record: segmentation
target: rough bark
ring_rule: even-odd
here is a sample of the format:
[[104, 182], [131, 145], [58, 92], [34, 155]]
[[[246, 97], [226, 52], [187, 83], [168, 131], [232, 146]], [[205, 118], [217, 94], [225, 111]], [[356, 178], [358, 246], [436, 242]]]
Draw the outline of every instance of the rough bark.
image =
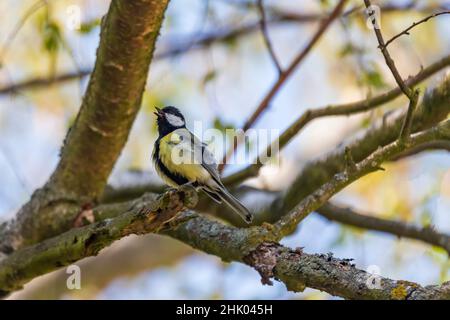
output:
[[[152, 232], [157, 233], [166, 228], [185, 221], [186, 216], [176, 216], [182, 209], [195, 206], [197, 199], [196, 193], [191, 190], [171, 191], [159, 197], [152, 195], [142, 197], [137, 201], [114, 206], [102, 206], [85, 213], [94, 216], [102, 215], [105, 219], [96, 223], [70, 230], [56, 237], [44, 241], [38, 244], [16, 251], [7, 258], [0, 262], [0, 293], [5, 294], [20, 289], [22, 285], [35, 277], [55, 270], [59, 268], [70, 264], [86, 257], [97, 255], [100, 250], [108, 246], [114, 241], [132, 234], [144, 234]], [[109, 215], [116, 217], [112, 219], [105, 218]]]
[[[289, 290], [296, 292], [302, 291], [306, 287], [314, 288], [348, 299], [392, 299], [401, 300], [424, 299], [450, 299], [450, 282], [445, 283], [440, 286], [421, 286], [416, 283], [401, 280], [397, 281], [382, 277], [375, 276], [357, 268], [351, 263], [351, 259], [335, 259], [332, 254], [308, 254], [299, 249], [291, 249], [272, 241], [264, 240], [254, 247], [256, 234], [255, 227], [248, 229], [240, 229], [215, 222], [204, 218], [200, 217], [191, 220], [166, 233], [200, 250], [220, 257], [226, 261], [238, 261], [243, 262], [255, 268], [261, 274], [263, 283], [270, 284], [272, 278], [282, 281]], [[261, 231], [261, 239], [268, 238], [266, 232]]]
[[[439, 286], [421, 286], [415, 283], [401, 280], [397, 281], [368, 273], [355, 267], [350, 259], [338, 259], [329, 254], [308, 254], [299, 249], [291, 249], [277, 243], [269, 227], [236, 228], [195, 214], [188, 211], [181, 215], [166, 228], [160, 228], [167, 220], [162, 219], [157, 223], [147, 224], [148, 219], [156, 218], [153, 210], [142, 215], [140, 211], [131, 211], [111, 220], [107, 220], [82, 228], [72, 230], [55, 238], [47, 240], [40, 244], [18, 251], [0, 265], [0, 286], [5, 294], [20, 287], [24, 283], [38, 274], [50, 271], [74, 262], [82, 257], [97, 254], [102, 248], [118, 238], [133, 233], [159, 231], [202, 251], [219, 257], [225, 261], [234, 261], [246, 263], [260, 273], [264, 284], [272, 284], [272, 278], [285, 283], [287, 289], [296, 292], [302, 291], [306, 287], [315, 288], [348, 299], [397, 299], [401, 300], [420, 299], [450, 299], [450, 283], [445, 283]], [[167, 211], [168, 217], [172, 217], [176, 211]], [[130, 223], [137, 228], [127, 227]], [[179, 203], [178, 199], [172, 201]]]

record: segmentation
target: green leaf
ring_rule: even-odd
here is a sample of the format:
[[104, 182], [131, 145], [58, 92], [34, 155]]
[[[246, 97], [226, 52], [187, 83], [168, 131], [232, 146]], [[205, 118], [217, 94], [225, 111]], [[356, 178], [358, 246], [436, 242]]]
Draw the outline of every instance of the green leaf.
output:
[[219, 118], [215, 118], [213, 122], [213, 124], [214, 128], [219, 130], [222, 132], [226, 132], [227, 129], [235, 129], [235, 127], [233, 124], [225, 123]]
[[422, 227], [427, 227], [431, 226], [432, 222], [432, 214], [428, 209], [424, 209], [421, 213], [419, 219], [420, 217], [420, 223]]
[[386, 84], [381, 74], [376, 70], [365, 71], [363, 78], [363, 82], [373, 87], [378, 89], [385, 88]]
[[369, 117], [364, 118], [361, 123], [361, 127], [364, 128], [368, 128], [372, 123], [372, 119], [369, 115]]
[[339, 53], [340, 57], [344, 57], [350, 55], [356, 54], [360, 55], [364, 54], [364, 49], [350, 42], [348, 42], [340, 49]]
[[77, 31], [81, 34], [87, 34], [91, 32], [100, 25], [101, 21], [101, 19], [94, 19], [94, 20], [83, 23], [80, 25], [80, 29]]
[[331, 5], [330, 1], [328, 0], [320, 0], [320, 4], [322, 8], [326, 9], [330, 7]]
[[46, 51], [51, 52], [55, 52], [59, 50], [60, 43], [61, 39], [61, 34], [59, 26], [54, 22], [48, 21], [50, 22], [48, 22], [44, 24], [43, 36], [43, 47]]

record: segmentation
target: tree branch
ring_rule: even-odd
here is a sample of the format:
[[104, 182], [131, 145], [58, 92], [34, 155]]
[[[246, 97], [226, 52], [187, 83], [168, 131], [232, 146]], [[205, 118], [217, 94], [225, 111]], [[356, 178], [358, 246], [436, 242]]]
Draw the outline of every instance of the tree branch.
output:
[[395, 221], [379, 218], [366, 214], [359, 213], [349, 208], [333, 205], [335, 204], [327, 203], [317, 210], [318, 213], [329, 220], [338, 222], [364, 229], [383, 232], [398, 236], [422, 241], [429, 244], [441, 247], [450, 255], [450, 236], [437, 232], [433, 227], [420, 227], [400, 221]]
[[[344, 147], [329, 153], [321, 159], [307, 163], [303, 169], [285, 193], [276, 199], [267, 210], [264, 211], [267, 221], [275, 221], [279, 217], [273, 217], [272, 212], [286, 212], [291, 209], [302, 199], [310, 194], [337, 174], [345, 170], [346, 166]], [[429, 128], [446, 119], [450, 111], [450, 106], [448, 102], [450, 98], [450, 79], [448, 76], [444, 81], [425, 95], [420, 105], [415, 113], [412, 132], [418, 132]], [[404, 118], [403, 114], [393, 119], [384, 121], [382, 123], [376, 124], [366, 132], [364, 136], [348, 144], [347, 146], [355, 162], [360, 162], [381, 147], [388, 145], [397, 140]], [[397, 157], [394, 154], [392, 158]]]
[[[390, 144], [380, 148], [363, 160], [355, 164], [354, 168], [347, 168], [343, 171], [337, 174], [328, 182], [311, 194], [302, 200], [295, 208], [285, 215], [275, 224], [275, 230], [284, 236], [290, 234], [303, 219], [311, 212], [317, 209], [322, 205], [332, 196], [354, 181], [369, 173], [380, 169], [381, 164], [395, 155], [405, 150], [405, 144], [398, 140]], [[413, 135], [408, 140], [409, 147], [415, 147], [424, 143], [435, 140], [450, 140], [450, 119], [437, 126]]]
[[270, 56], [274, 64], [277, 69], [279, 75], [283, 74], [283, 70], [274, 50], [273, 46], [268, 33], [266, 18], [266, 15], [264, 7], [263, 0], [258, 0], [257, 2], [257, 6], [259, 11], [260, 17], [260, 26], [261, 32], [263, 36], [264, 41]]
[[34, 89], [43, 88], [53, 84], [62, 83], [81, 78], [91, 75], [92, 70], [88, 69], [84, 69], [77, 72], [73, 72], [63, 73], [59, 75], [52, 77], [36, 77], [14, 84], [6, 86], [0, 88], [0, 95], [16, 93], [22, 90], [29, 89]]
[[[402, 91], [397, 87], [387, 92], [379, 95], [372, 98], [339, 105], [330, 105], [314, 109], [309, 109], [280, 135], [278, 139], [278, 146], [280, 150], [286, 146], [299, 132], [303, 128], [310, 122], [315, 119], [328, 116], [350, 115], [370, 110], [392, 100], [401, 95]], [[264, 162], [263, 160], [274, 155], [272, 150], [273, 142], [251, 165], [225, 178], [224, 183], [228, 185], [233, 185], [243, 181], [246, 179], [257, 175]], [[439, 71], [450, 65], [450, 54], [442, 59], [421, 70], [416, 76], [408, 78], [405, 82], [410, 86], [414, 86]]]
[[[284, 282], [288, 290], [298, 292], [307, 287], [318, 289], [343, 298], [354, 299], [448, 299], [450, 295], [449, 284], [423, 287], [415, 283], [404, 281], [397, 281], [373, 275], [356, 268], [349, 259], [336, 259], [330, 254], [306, 254], [299, 249], [293, 250], [271, 241], [270, 233], [263, 227], [254, 227], [247, 229], [238, 229], [201, 216], [196, 216], [188, 212], [179, 218], [187, 222], [182, 223], [178, 221], [161, 231], [195, 248], [217, 256], [226, 261], [236, 261], [245, 263], [256, 269], [261, 274], [263, 282], [270, 284], [272, 278]], [[58, 260], [64, 265], [70, 264], [81, 255], [98, 253], [102, 247], [110, 244], [116, 236], [120, 237], [123, 225], [131, 215], [70, 231], [56, 238], [47, 240], [40, 245], [21, 250], [0, 264], [0, 282], [2, 289], [7, 284], [6, 290], [18, 289], [17, 283], [26, 283], [25, 272], [38, 273], [61, 267]], [[27, 259], [27, 254], [32, 254], [35, 258], [38, 252], [43, 259]], [[47, 263], [38, 271], [34, 268], [44, 261]], [[137, 218], [138, 224], [144, 217]], [[113, 226], [120, 226], [117, 232]], [[157, 230], [149, 227], [148, 231]], [[376, 286], [371, 286], [373, 279]], [[122, 234], [129, 234], [128, 230]], [[13, 272], [12, 265], [17, 272]]]
[[[39, 244], [22, 249], [12, 254], [7, 258], [0, 262], [0, 293], [6, 294], [21, 288], [23, 284], [37, 276], [56, 270], [62, 266], [66, 266], [86, 257], [97, 255], [100, 250], [117, 240], [132, 234], [144, 234], [152, 232], [158, 233], [165, 228], [173, 226], [186, 220], [186, 216], [177, 215], [183, 208], [195, 206], [197, 199], [196, 192], [185, 189], [177, 192], [170, 191], [158, 198], [151, 195], [142, 197], [137, 201], [111, 206], [101, 206], [93, 210], [92, 214], [96, 216], [102, 215], [105, 220], [83, 227], [73, 229], [54, 238], [46, 240]], [[113, 219], [106, 219], [108, 215], [116, 217]]]
[[427, 143], [425, 143], [414, 148], [412, 148], [406, 151], [401, 153], [397, 156], [392, 159], [392, 161], [396, 161], [403, 158], [412, 156], [427, 150], [444, 150], [448, 152], [450, 152], [450, 141], [440, 140], [436, 141], [434, 141]]
[[[167, 49], [155, 54], [153, 59], [156, 60], [174, 57], [187, 52], [193, 49], [199, 49], [211, 45], [215, 43], [226, 42], [248, 34], [258, 29], [260, 22], [246, 24], [245, 26], [233, 27], [223, 30], [213, 31], [203, 35], [194, 40], [189, 41], [188, 44], [171, 46]], [[81, 78], [89, 75], [93, 71], [88, 69], [84, 69], [79, 72], [73, 72], [63, 73], [52, 78], [42, 77], [37, 77], [13, 84], [0, 87], [0, 95], [16, 93], [20, 90], [33, 89], [40, 89], [52, 84], [56, 84]], [[321, 20], [325, 17], [322, 14], [285, 12], [270, 7], [271, 16], [266, 22], [266, 26], [272, 26], [281, 25], [287, 23], [295, 23], [299, 24], [306, 23], [313, 23]], [[381, 6], [381, 10], [385, 13], [395, 13], [401, 11], [414, 10], [426, 13], [432, 10], [440, 9], [444, 9], [449, 6], [437, 6], [433, 5], [426, 7], [415, 7], [414, 1], [402, 5], [392, 4], [388, 4]], [[344, 12], [341, 17], [348, 17], [359, 10], [360, 6], [358, 5]], [[182, 40], [181, 43], [188, 42]]]
[[407, 35], [411, 34], [408, 32], [415, 27], [421, 24], [426, 22], [431, 19], [437, 17], [441, 15], [450, 14], [450, 11], [445, 11], [441, 12], [435, 13], [422, 19], [417, 22], [415, 22], [409, 27], [404, 30], [391, 38], [384, 44], [384, 47], [386, 47], [395, 40], [403, 35]]
[[[330, 254], [306, 254], [299, 249], [293, 250], [274, 242], [270, 229], [262, 227], [253, 227], [246, 229], [242, 229], [230, 226], [200, 216], [179, 225], [174, 229], [165, 230], [165, 233], [199, 250], [219, 257], [228, 262], [233, 261], [245, 262], [260, 272], [263, 282], [268, 283], [273, 278], [283, 282], [289, 290], [297, 292], [302, 291], [306, 286], [327, 292], [333, 295], [349, 299], [450, 299], [450, 283], [445, 283], [441, 286], [431, 286], [423, 287], [415, 283], [404, 281], [396, 281], [381, 277], [378, 277], [358, 269], [351, 263], [351, 259], [336, 259]], [[379, 286], [375, 287], [370, 286], [371, 279], [378, 279], [375, 284], [379, 281]]]
[[[318, 29], [307, 44], [284, 71], [280, 74], [277, 81], [272, 86], [252, 114], [243, 125], [242, 130], [245, 132], [252, 127], [260, 116], [269, 106], [272, 100], [276, 95], [284, 84], [294, 72], [298, 65], [302, 62], [335, 19], [339, 17], [347, 1], [348, 0], [340, 0], [334, 9], [326, 19], [321, 24]], [[227, 160], [236, 150], [238, 146], [242, 141], [242, 139], [235, 139], [235, 140], [232, 146], [225, 155], [219, 167], [219, 171], [222, 171], [226, 164]]]
[[[161, 232], [179, 240], [195, 248], [217, 256], [226, 261], [236, 261], [245, 263], [256, 269], [261, 274], [263, 283], [271, 284], [271, 277], [284, 282], [288, 290], [298, 292], [307, 287], [315, 288], [339, 296], [350, 299], [448, 299], [450, 295], [449, 282], [439, 286], [423, 287], [415, 283], [404, 281], [396, 281], [373, 275], [358, 269], [351, 263], [351, 259], [336, 259], [330, 254], [308, 254], [299, 249], [293, 250], [276, 243], [269, 229], [262, 227], [253, 227], [246, 229], [240, 229], [188, 212], [181, 215], [169, 226], [164, 226], [164, 219], [150, 225], [146, 222], [149, 217], [154, 217], [154, 212], [139, 215], [138, 211], [131, 211], [116, 218], [67, 232], [55, 238], [47, 240], [40, 244], [18, 251], [0, 263], [0, 286], [5, 294], [16, 289], [35, 276], [68, 265], [85, 256], [96, 254], [104, 247], [112, 243], [115, 239], [132, 233], [151, 232]], [[131, 220], [136, 228], [125, 228]], [[373, 280], [379, 285], [371, 286]]]
[[375, 11], [371, 11], [371, 4], [370, 0], [364, 0], [365, 5], [368, 11], [369, 17], [371, 17], [374, 31], [379, 44], [378, 46], [382, 53], [385, 59], [385, 61], [396, 81], [399, 87], [402, 91], [409, 99], [409, 103], [408, 110], [403, 123], [400, 133], [399, 138], [401, 142], [406, 142], [406, 138], [409, 137], [411, 130], [411, 126], [413, 117], [413, 113], [417, 105], [419, 97], [419, 91], [409, 87], [406, 85], [396, 67], [393, 59], [392, 59], [386, 46], [380, 29], [374, 15]]
[[74, 125], [69, 131], [62, 149], [59, 164], [44, 187], [36, 191], [29, 202], [22, 207], [15, 220], [0, 228], [3, 232], [0, 241], [0, 251], [9, 252], [24, 245], [33, 243], [70, 229], [74, 218], [84, 205], [96, 202], [103, 192], [108, 177], [128, 137], [129, 131], [139, 109], [151, 59], [168, 0], [159, 1], [141, 0], [128, 1], [122, 0], [113, 0], [106, 16], [103, 20], [95, 68]]

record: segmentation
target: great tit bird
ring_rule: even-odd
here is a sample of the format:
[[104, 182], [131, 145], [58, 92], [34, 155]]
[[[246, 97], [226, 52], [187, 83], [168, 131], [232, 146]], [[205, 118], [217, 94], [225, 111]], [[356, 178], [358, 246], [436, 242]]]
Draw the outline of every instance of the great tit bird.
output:
[[152, 156], [154, 166], [159, 176], [170, 186], [176, 188], [183, 185], [192, 185], [196, 190], [200, 189], [206, 193], [210, 198], [219, 203], [225, 202], [232, 210], [238, 214], [249, 224], [252, 220], [252, 215], [247, 208], [243, 205], [226, 189], [221, 181], [214, 156], [198, 138], [186, 128], [184, 117], [178, 109], [172, 106], [161, 109], [156, 108], [157, 123], [159, 135], [155, 143]]

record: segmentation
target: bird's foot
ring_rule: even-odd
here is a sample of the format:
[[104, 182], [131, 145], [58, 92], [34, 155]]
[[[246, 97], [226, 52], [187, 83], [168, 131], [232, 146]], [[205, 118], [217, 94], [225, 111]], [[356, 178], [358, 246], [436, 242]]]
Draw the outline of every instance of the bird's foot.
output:
[[197, 191], [197, 188], [194, 186], [193, 182], [188, 182], [190, 183], [186, 183], [180, 186], [179, 189], [183, 191], [188, 191], [188, 192], [193, 190], [196, 191]]

